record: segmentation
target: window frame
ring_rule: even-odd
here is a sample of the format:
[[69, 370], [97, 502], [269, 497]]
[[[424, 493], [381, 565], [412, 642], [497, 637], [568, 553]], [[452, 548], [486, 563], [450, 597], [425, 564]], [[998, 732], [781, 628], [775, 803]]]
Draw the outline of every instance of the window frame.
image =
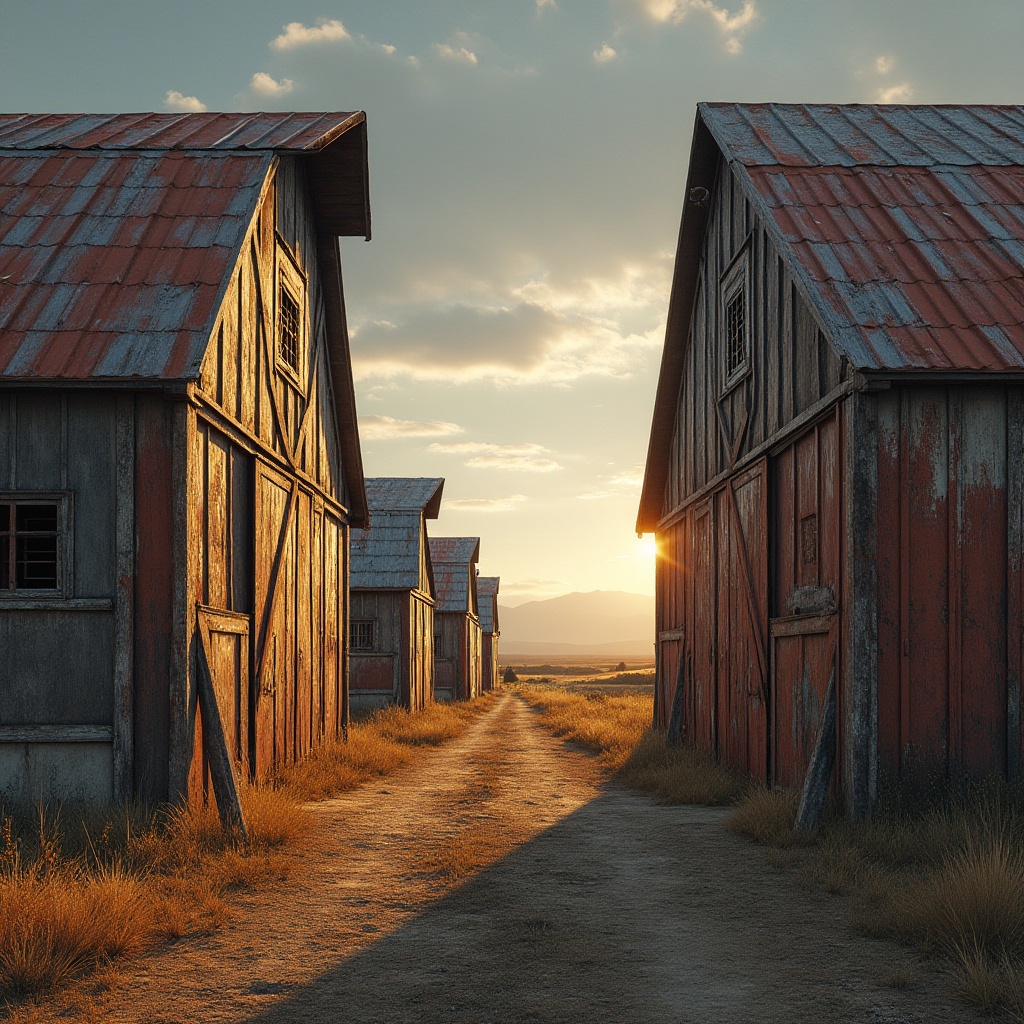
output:
[[[288, 247], [281, 238], [277, 239], [277, 268], [274, 295], [274, 340], [275, 362], [279, 374], [288, 380], [299, 392], [305, 393], [305, 379], [307, 371], [308, 331], [306, 301], [307, 287], [306, 278]], [[293, 366], [283, 355], [282, 340], [282, 311], [281, 294], [285, 290], [298, 306], [297, 366]]]
[[[378, 635], [377, 622], [376, 618], [350, 618], [349, 639], [351, 653], [372, 653], [376, 651]], [[369, 625], [370, 639], [370, 646], [357, 646], [355, 636], [357, 627], [365, 627]]]
[[[719, 329], [718, 334], [720, 358], [720, 378], [722, 382], [718, 393], [723, 397], [750, 375], [752, 370], [751, 349], [751, 286], [749, 270], [749, 240], [744, 244], [721, 276], [718, 289], [719, 299]], [[736, 299], [741, 299], [743, 304], [743, 359], [734, 367], [730, 368], [731, 341], [728, 325], [728, 310]]]
[[[45, 491], [5, 490], [0, 492], [0, 504], [13, 505], [53, 504], [57, 506], [57, 519], [56, 588], [7, 587], [0, 590], [0, 603], [9, 602], [45, 600], [60, 601], [65, 600], [73, 594], [73, 494], [69, 491]], [[11, 561], [10, 568], [12, 581], [16, 579], [15, 563]], [[17, 535], [17, 530], [11, 530], [9, 536], [12, 543]]]

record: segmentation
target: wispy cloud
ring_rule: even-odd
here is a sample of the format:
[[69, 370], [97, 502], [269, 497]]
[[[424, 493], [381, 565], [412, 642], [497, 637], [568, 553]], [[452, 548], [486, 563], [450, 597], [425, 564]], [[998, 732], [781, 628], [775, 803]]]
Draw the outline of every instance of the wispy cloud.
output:
[[913, 89], [909, 82], [903, 82], [893, 85], [879, 88], [877, 95], [878, 101], [883, 104], [905, 103], [912, 99], [913, 95]]
[[882, 75], [887, 75], [895, 68], [895, 58], [891, 55], [882, 54], [878, 56], [875, 61], [874, 67], [877, 74]]
[[456, 499], [443, 502], [443, 508], [456, 511], [489, 512], [505, 512], [514, 510], [527, 500], [525, 495], [515, 494], [503, 498], [491, 499]]
[[438, 43], [433, 46], [436, 53], [443, 59], [456, 62], [476, 65], [478, 61], [476, 53], [464, 46], [457, 46], [446, 43]]
[[617, 51], [606, 42], [597, 50], [593, 51], [593, 59], [598, 63], [606, 63], [614, 60], [617, 56]]
[[283, 95], [291, 92], [294, 86], [293, 80], [287, 78], [277, 81], [270, 74], [261, 71], [254, 74], [250, 82], [250, 87], [252, 91], [260, 95], [274, 97]]
[[207, 105], [193, 95], [187, 96], [176, 90], [168, 90], [165, 96], [163, 105], [167, 110], [185, 112], [202, 112], [207, 110]]
[[334, 19], [319, 19], [314, 26], [307, 26], [299, 22], [292, 22], [285, 25], [281, 34], [274, 38], [270, 44], [270, 48], [281, 51], [292, 50], [300, 47], [349, 40], [351, 37], [341, 21]]
[[650, 19], [658, 23], [680, 23], [693, 11], [709, 17], [724, 37], [727, 51], [738, 55], [742, 50], [741, 37], [760, 19], [755, 0], [743, 0], [740, 9], [735, 13], [711, 0], [638, 0], [641, 8]]
[[447, 444], [434, 443], [429, 446], [429, 450], [437, 453], [470, 456], [462, 463], [469, 468], [488, 468], [504, 470], [547, 473], [561, 469], [560, 464], [546, 456], [551, 454], [549, 449], [541, 445], [529, 443], [511, 444], [495, 444], [483, 442], [456, 442]]
[[557, 10], [557, 4], [556, 0], [536, 0], [536, 9], [539, 14], [545, 10]]
[[501, 592], [508, 595], [519, 594], [550, 594], [564, 591], [567, 586], [566, 580], [550, 579], [535, 577], [529, 577], [520, 580], [510, 581], [502, 580], [501, 587]]
[[464, 433], [464, 428], [454, 423], [442, 421], [433, 421], [425, 422], [399, 419], [382, 415], [373, 415], [360, 418], [360, 435], [367, 440], [377, 440], [401, 438], [446, 437]]

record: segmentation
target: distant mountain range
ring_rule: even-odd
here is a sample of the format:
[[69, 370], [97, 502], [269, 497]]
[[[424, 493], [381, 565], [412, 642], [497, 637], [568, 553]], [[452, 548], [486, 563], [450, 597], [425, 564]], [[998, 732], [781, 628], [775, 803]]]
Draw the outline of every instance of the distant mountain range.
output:
[[594, 591], [587, 593], [573, 593], [546, 600], [533, 601], [511, 608], [499, 605], [500, 655], [503, 660], [510, 655], [587, 655], [653, 656], [654, 630], [654, 597], [615, 591]]

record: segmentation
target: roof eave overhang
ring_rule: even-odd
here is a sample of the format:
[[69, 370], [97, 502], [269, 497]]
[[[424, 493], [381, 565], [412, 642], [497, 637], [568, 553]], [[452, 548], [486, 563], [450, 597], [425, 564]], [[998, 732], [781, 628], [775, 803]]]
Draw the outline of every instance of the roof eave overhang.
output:
[[680, 388], [705, 236], [711, 203], [698, 204], [688, 199], [693, 188], [703, 188], [712, 193], [721, 153], [701, 114], [703, 103], [699, 107], [691, 149], [666, 327], [665, 338], [636, 528], [638, 534], [654, 531], [661, 514]]
[[368, 144], [365, 114], [360, 110], [319, 140], [316, 149], [308, 154], [299, 154], [306, 168], [318, 230], [323, 235], [371, 238], [368, 160]]

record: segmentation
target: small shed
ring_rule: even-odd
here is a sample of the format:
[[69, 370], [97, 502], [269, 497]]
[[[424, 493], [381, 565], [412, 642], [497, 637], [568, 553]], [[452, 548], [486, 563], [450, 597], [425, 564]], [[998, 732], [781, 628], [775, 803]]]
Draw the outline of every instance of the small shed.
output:
[[441, 478], [366, 478], [366, 490], [371, 519], [370, 527], [351, 531], [351, 575], [350, 690], [353, 709], [382, 707], [392, 703], [416, 711], [433, 699], [434, 580], [425, 520], [438, 518], [444, 482]]
[[500, 634], [497, 597], [500, 581], [500, 577], [477, 577], [479, 616], [482, 634], [482, 690], [486, 692], [497, 688], [500, 683], [498, 659], [498, 641]]
[[480, 696], [482, 684], [482, 634], [478, 609], [477, 575], [476, 564], [479, 559], [479, 537], [431, 537], [428, 542], [433, 567], [437, 601], [434, 632], [434, 695], [437, 700], [467, 700]]
[[674, 720], [692, 740], [773, 785], [799, 785], [830, 701], [836, 702], [835, 789], [853, 816], [869, 811], [881, 786], [964, 776], [1019, 779], [1021, 758], [1020, 690], [1024, 650], [1024, 108], [988, 106], [868, 106], [699, 104], [696, 120], [664, 349], [637, 529], [657, 535], [657, 721]]
[[348, 532], [367, 521], [337, 236], [369, 236], [365, 116], [355, 113], [0, 115], [0, 789], [14, 799], [161, 800], [205, 797], [210, 756], [226, 753], [238, 774], [261, 777], [345, 731], [347, 714]]

